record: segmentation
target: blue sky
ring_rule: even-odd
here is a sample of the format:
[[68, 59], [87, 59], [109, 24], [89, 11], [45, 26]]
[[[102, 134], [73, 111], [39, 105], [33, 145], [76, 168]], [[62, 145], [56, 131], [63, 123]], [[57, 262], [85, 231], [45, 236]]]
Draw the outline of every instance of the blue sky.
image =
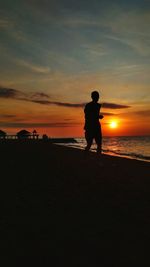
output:
[[[18, 90], [21, 93], [25, 93], [30, 95], [34, 93], [44, 93], [48, 95], [51, 102], [76, 103], [80, 104], [89, 101], [89, 95], [91, 90], [96, 88], [101, 92], [102, 102], [107, 102], [131, 106], [130, 111], [131, 115], [135, 112], [140, 111], [149, 113], [150, 95], [149, 91], [150, 53], [150, 2], [145, 0], [135, 0], [101, 1], [97, 0], [89, 1], [74, 1], [22, 0], [6, 1], [1, 2], [0, 15], [0, 49], [1, 53], [0, 68], [0, 84], [1, 88]], [[39, 106], [32, 103], [28, 104], [21, 100], [6, 98], [1, 90], [2, 113], [8, 115], [8, 110], [17, 116], [17, 109], [21, 104], [25, 114], [28, 109], [31, 109], [35, 119], [40, 116], [37, 112]], [[58, 113], [58, 123], [59, 121], [60, 107], [56, 111], [56, 107], [52, 107], [40, 106], [40, 109], [44, 109], [43, 114]], [[81, 121], [81, 110], [77, 117], [74, 118], [75, 123], [80, 116], [79, 124]], [[67, 118], [67, 112], [62, 108], [61, 113]], [[10, 111], [10, 99], [15, 106]], [[122, 108], [122, 114], [127, 113]], [[30, 104], [34, 105], [29, 108]], [[2, 126], [5, 125], [3, 120]]]

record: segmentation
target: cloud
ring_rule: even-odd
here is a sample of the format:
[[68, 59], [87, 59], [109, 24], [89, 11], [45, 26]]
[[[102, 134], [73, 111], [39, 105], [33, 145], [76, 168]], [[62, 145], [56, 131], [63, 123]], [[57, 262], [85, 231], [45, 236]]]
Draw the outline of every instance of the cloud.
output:
[[142, 110], [134, 111], [126, 113], [121, 113], [117, 115], [124, 116], [129, 116], [127, 117], [135, 116], [133, 117], [138, 116], [139, 117], [140, 115], [143, 119], [143, 117], [148, 118], [150, 118], [150, 109], [146, 109], [148, 110]]
[[[24, 92], [24, 94], [18, 90], [9, 88], [0, 87], [0, 97], [3, 98], [8, 98], [25, 101], [31, 102], [44, 105], [54, 105], [63, 107], [74, 108], [82, 108], [84, 107], [86, 103], [71, 103], [67, 102], [51, 101], [50, 96], [47, 94], [46, 94], [39, 92], [32, 94], [31, 93], [25, 94]], [[102, 104], [103, 108], [115, 109], [119, 109], [128, 108], [131, 106], [118, 104], [112, 103], [106, 103], [106, 102]], [[46, 98], [48, 99], [43, 99]]]
[[[29, 100], [29, 101], [40, 104], [45, 105], [55, 105], [65, 107], [71, 108], [69, 107], [76, 108], [85, 108], [83, 107], [87, 104], [85, 103], [73, 103], [59, 102], [55, 101], [41, 100]], [[118, 104], [112, 103], [103, 103], [102, 106], [104, 108], [114, 109], [118, 109], [129, 108], [130, 106]], [[113, 115], [114, 114], [109, 114], [109, 115]], [[106, 114], [108, 115], [108, 113]]]
[[93, 44], [85, 44], [81, 45], [81, 48], [84, 49], [84, 50], [88, 57], [91, 56], [91, 60], [93, 58], [94, 61], [95, 59], [95, 57], [103, 56], [108, 54], [108, 50], [101, 44], [97, 43], [99, 44], [95, 43], [97, 44], [93, 43], [95, 44], [91, 43]]
[[117, 114], [106, 112], [102, 112], [102, 115], [107, 116], [113, 116]]
[[150, 117], [150, 110], [140, 110], [142, 111], [137, 111], [133, 113], [136, 115], [141, 116], [144, 117], [142, 116], [149, 117]]
[[0, 118], [16, 118], [16, 115], [12, 114], [0, 114]]
[[28, 100], [34, 103], [45, 105], [53, 105], [65, 107], [81, 108], [83, 108], [85, 105], [85, 103], [71, 103], [59, 102], [55, 101], [41, 100], [36, 100], [32, 99], [34, 100], [30, 99], [32, 100]]
[[38, 122], [36, 123], [20, 122], [0, 122], [0, 127], [11, 128], [40, 128], [44, 127], [48, 128], [59, 127], [57, 128], [62, 127], [71, 127], [76, 125], [80, 125], [82, 123], [78, 123], [72, 122], [74, 123], [68, 122], [69, 123], [65, 122], [61, 122], [47, 123], [42, 123]]
[[77, 108], [81, 108], [85, 106], [85, 103], [72, 103], [58, 102], [52, 102], [50, 103], [58, 106], [69, 107]]
[[117, 114], [119, 119], [122, 121], [124, 121], [124, 124], [128, 125], [129, 128], [135, 129], [134, 133], [137, 134], [138, 134], [138, 132], [142, 134], [142, 131], [144, 135], [145, 134], [150, 135], [150, 123], [149, 125], [150, 117], [150, 109], [140, 110], [128, 112], [124, 112], [119, 114]]
[[17, 63], [22, 66], [27, 68], [34, 72], [43, 74], [47, 74], [50, 73], [51, 69], [49, 67], [36, 65], [37, 64], [30, 63], [23, 60], [16, 60], [16, 64]]
[[41, 99], [41, 101], [42, 103], [42, 100], [44, 105], [44, 100], [43, 100], [44, 98], [48, 98], [49, 100], [50, 96], [46, 94], [41, 92], [31, 93], [22, 93], [20, 90], [9, 88], [4, 87], [0, 86], [0, 98], [7, 98], [19, 100], [35, 102], [38, 101], [36, 102], [40, 101], [39, 99]]
[[44, 105], [54, 105], [66, 107], [73, 107], [77, 108], [84, 107], [85, 103], [69, 103], [61, 102], [46, 100], [44, 98], [50, 99], [50, 96], [47, 94], [41, 93], [43, 92], [39, 92], [32, 94], [27, 94], [23, 93], [20, 91], [15, 89], [0, 87], [0, 98], [7, 98], [19, 100], [31, 102]]
[[106, 25], [110, 27], [110, 32], [109, 30], [110, 36], [105, 36], [110, 39], [115, 40], [123, 44], [136, 51], [139, 55], [144, 56], [146, 56], [150, 54], [150, 35], [149, 31], [150, 17], [150, 12], [148, 7], [146, 10], [146, 6], [145, 4], [145, 9], [141, 10], [140, 8], [132, 9], [127, 12], [122, 11], [110, 21], [110, 20], [106, 21]]
[[102, 103], [102, 107], [104, 108], [113, 109], [119, 109], [130, 108], [130, 106], [126, 105], [117, 104], [113, 103], [109, 103], [106, 102]]
[[34, 98], [49, 98], [49, 95], [41, 92], [40, 93], [36, 92], [38, 93], [35, 93], [31, 96]]
[[15, 89], [9, 88], [0, 87], [0, 98], [7, 98], [16, 99], [20, 94], [20, 92], [19, 91]]
[[32, 99], [34, 100], [31, 99], [29, 100], [28, 101], [39, 104], [46, 105], [50, 105], [51, 103], [51, 101], [45, 100], [36, 100]]
[[132, 37], [128, 34], [122, 33], [114, 35], [105, 35], [105, 37], [111, 40], [113, 40], [123, 44], [133, 49], [141, 55], [144, 56], [146, 56], [150, 54], [150, 41], [149, 39], [150, 37], [142, 35], [142, 34], [135, 33]]

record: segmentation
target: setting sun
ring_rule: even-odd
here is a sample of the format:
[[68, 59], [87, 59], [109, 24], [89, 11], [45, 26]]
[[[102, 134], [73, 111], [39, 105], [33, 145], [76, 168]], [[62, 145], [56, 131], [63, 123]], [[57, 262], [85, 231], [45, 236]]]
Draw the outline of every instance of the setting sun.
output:
[[109, 126], [111, 126], [109, 127], [113, 129], [118, 127], [118, 123], [116, 121], [111, 121], [113, 122], [110, 122]]

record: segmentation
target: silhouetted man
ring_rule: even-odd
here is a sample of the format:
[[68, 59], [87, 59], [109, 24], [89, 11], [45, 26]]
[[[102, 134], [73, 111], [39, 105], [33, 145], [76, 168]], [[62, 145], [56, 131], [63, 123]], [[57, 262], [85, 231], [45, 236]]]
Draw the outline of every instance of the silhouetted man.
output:
[[101, 126], [99, 120], [103, 118], [103, 115], [100, 115], [100, 112], [101, 104], [98, 103], [99, 98], [99, 94], [97, 91], [93, 91], [91, 94], [92, 101], [90, 103], [86, 104], [84, 111], [85, 115], [85, 127], [84, 125], [85, 132], [85, 136], [87, 143], [87, 145], [85, 149], [87, 151], [89, 151], [94, 139], [95, 139], [97, 146], [97, 152], [100, 153], [101, 153], [102, 145], [102, 137]]

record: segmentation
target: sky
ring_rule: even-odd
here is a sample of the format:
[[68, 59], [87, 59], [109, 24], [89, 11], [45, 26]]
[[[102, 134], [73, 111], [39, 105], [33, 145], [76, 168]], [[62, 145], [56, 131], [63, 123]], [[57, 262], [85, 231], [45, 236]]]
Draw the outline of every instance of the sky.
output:
[[[150, 135], [150, 28], [150, 0], [75, 0], [5, 0], [0, 5], [0, 129], [12, 134], [24, 128], [32, 132], [35, 128], [40, 134], [46, 134], [51, 137], [58, 136], [84, 136], [84, 104], [91, 101], [90, 95], [93, 90], [99, 91], [102, 105], [101, 111], [104, 116], [102, 123], [103, 135], [109, 136], [118, 135]], [[112, 120], [117, 122], [117, 128], [109, 127]]]

